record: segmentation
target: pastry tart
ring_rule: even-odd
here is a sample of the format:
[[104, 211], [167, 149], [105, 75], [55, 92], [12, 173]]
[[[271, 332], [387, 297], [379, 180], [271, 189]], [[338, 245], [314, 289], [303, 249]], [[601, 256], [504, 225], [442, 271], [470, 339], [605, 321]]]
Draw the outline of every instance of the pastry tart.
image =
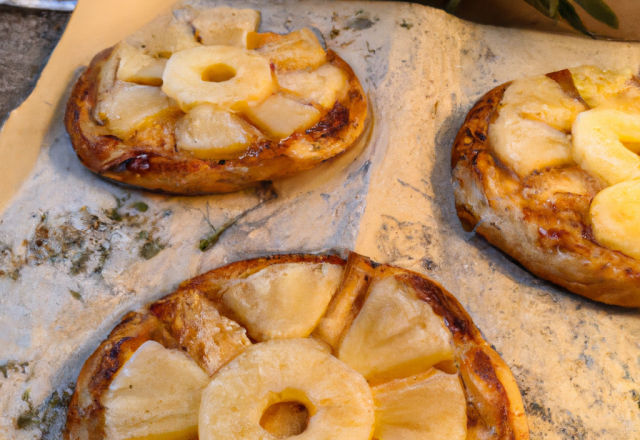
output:
[[183, 7], [157, 19], [113, 47], [99, 53], [75, 84], [67, 105], [65, 123], [72, 145], [84, 166], [106, 178], [156, 191], [180, 194], [200, 194], [229, 192], [270, 180], [282, 178], [316, 166], [350, 148], [363, 132], [367, 115], [367, 99], [358, 79], [349, 65], [331, 50], [326, 50], [308, 27], [283, 35], [272, 33], [257, 33], [260, 17], [259, 11], [226, 7], [208, 8]]
[[596, 301], [630, 307], [640, 307], [640, 147], [640, 85], [633, 71], [605, 71], [590, 65], [548, 74], [519, 79], [493, 89], [480, 99], [470, 111], [455, 140], [452, 153], [453, 183], [458, 216], [466, 230], [473, 230], [510, 255], [536, 275]]
[[283, 438], [353, 440], [472, 439], [529, 439], [528, 428], [519, 390], [507, 365], [487, 343], [457, 300], [438, 284], [422, 275], [395, 267], [376, 264], [353, 252], [346, 261], [336, 256], [282, 255], [233, 263], [182, 283], [177, 291], [126, 316], [82, 367], [68, 413], [65, 439], [268, 439]]

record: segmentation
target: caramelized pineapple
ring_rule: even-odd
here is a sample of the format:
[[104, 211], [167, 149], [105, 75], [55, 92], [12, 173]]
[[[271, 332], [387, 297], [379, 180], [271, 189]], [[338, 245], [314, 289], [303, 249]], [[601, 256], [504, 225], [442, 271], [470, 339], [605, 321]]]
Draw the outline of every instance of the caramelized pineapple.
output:
[[275, 340], [254, 345], [220, 371], [206, 388], [203, 394], [199, 420], [199, 440], [270, 439], [275, 438], [259, 424], [262, 416], [272, 405], [284, 402], [296, 402], [305, 406], [310, 417], [302, 438], [313, 440], [369, 440], [373, 431], [374, 409], [371, 390], [362, 376], [334, 357], [319, 343], [310, 339]]
[[275, 137], [282, 138], [286, 138], [296, 131], [300, 131], [315, 125], [320, 119], [322, 113], [313, 106], [304, 104], [280, 94], [275, 94], [270, 97], [261, 104], [251, 107], [247, 107], [246, 114], [256, 125]]
[[341, 343], [337, 355], [343, 361], [360, 373], [370, 382], [377, 383], [391, 379], [405, 377], [425, 371], [435, 364], [454, 359], [451, 334], [440, 317], [434, 313], [430, 306], [416, 297], [414, 292], [410, 291], [393, 277], [387, 277], [374, 283], [362, 308]]
[[171, 107], [169, 99], [162, 93], [158, 87], [139, 85], [127, 82], [118, 81], [112, 89], [105, 93], [98, 107], [98, 115], [117, 136], [125, 137], [151, 117]]
[[640, 259], [640, 225], [637, 221], [640, 217], [640, 180], [632, 180], [616, 184], [598, 193], [591, 203], [589, 214], [594, 236], [599, 243], [608, 248], [619, 251], [633, 258]]
[[467, 436], [466, 396], [458, 374], [449, 374], [435, 369], [431, 369], [418, 375], [392, 381], [372, 388], [376, 409], [376, 417], [374, 437], [377, 440], [465, 440]]
[[264, 137], [257, 129], [236, 115], [228, 111], [219, 110], [208, 104], [204, 104], [195, 107], [184, 117], [178, 121], [176, 128], [176, 143], [178, 148], [182, 150], [191, 151], [195, 157], [206, 159], [226, 159], [238, 157], [249, 145]]
[[[309, 28], [304, 28], [298, 31], [295, 31], [283, 36], [272, 34], [262, 40], [267, 42], [256, 50], [267, 58], [274, 64], [277, 69], [286, 70], [309, 69], [315, 69], [326, 62], [326, 54], [314, 33]], [[253, 39], [259, 41], [261, 40], [259, 36], [254, 36]]]
[[203, 44], [208, 46], [213, 45], [237, 46], [243, 48], [247, 48], [247, 33], [257, 31], [260, 21], [260, 14], [258, 11], [249, 9], [236, 9], [229, 7], [221, 6], [213, 9], [204, 9], [196, 11], [196, 17], [190, 22], [196, 30], [198, 40]]
[[304, 264], [284, 264], [270, 266], [251, 276], [232, 285], [225, 290], [222, 296], [224, 303], [238, 316], [241, 323], [246, 326], [250, 336], [259, 341], [263, 341], [276, 338], [296, 338], [307, 337], [318, 324], [338, 286], [342, 272], [342, 267], [326, 263], [320, 264], [302, 263]]
[[176, 100], [183, 111], [187, 111], [199, 104], [210, 104], [224, 108], [230, 108], [240, 103], [257, 103], [267, 98], [273, 91], [273, 83], [269, 61], [254, 52], [231, 46], [203, 46], [178, 52], [171, 57], [164, 71], [162, 91], [168, 96]]
[[170, 440], [191, 440], [197, 432], [199, 410], [202, 391], [209, 384], [209, 377], [191, 358], [182, 351], [166, 349], [156, 341], [146, 341], [130, 358], [117, 373], [101, 403], [106, 407], [105, 418], [105, 437], [110, 440], [125, 440], [149, 436]]
[[345, 73], [338, 68], [328, 63], [326, 63], [317, 69], [312, 71], [301, 70], [280, 72], [276, 72], [277, 81], [280, 87], [288, 92], [293, 93], [301, 99], [316, 103], [326, 108], [332, 108], [339, 96], [340, 92], [344, 91], [344, 87], [347, 79]]
[[489, 127], [489, 134], [492, 148], [503, 161], [523, 177], [528, 175], [535, 170], [541, 170], [549, 166], [557, 166], [574, 163], [570, 135], [571, 125], [579, 112], [586, 110], [586, 106], [578, 99], [568, 96], [556, 82], [544, 75], [515, 80], [506, 91], [502, 100], [498, 118]]

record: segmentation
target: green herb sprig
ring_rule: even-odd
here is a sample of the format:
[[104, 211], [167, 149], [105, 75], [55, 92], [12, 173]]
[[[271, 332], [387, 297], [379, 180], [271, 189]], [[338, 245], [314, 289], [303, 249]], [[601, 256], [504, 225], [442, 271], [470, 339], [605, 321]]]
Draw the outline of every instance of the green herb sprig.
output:
[[[523, 0], [525, 1], [547, 17], [558, 20], [563, 19], [575, 29], [589, 36], [594, 37], [594, 34], [587, 29], [572, 3], [568, 0]], [[613, 29], [619, 29], [619, 21], [617, 16], [613, 10], [606, 4], [604, 0], [573, 0], [573, 2], [579, 6], [592, 17]], [[445, 6], [445, 10], [450, 13], [454, 13], [462, 0], [448, 0]]]

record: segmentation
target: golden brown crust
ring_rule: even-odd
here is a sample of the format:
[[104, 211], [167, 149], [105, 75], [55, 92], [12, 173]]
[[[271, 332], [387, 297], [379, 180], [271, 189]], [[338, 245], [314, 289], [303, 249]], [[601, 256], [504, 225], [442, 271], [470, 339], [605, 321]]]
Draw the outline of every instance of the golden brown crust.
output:
[[[213, 270], [183, 283], [177, 291], [137, 312], [130, 312], [86, 362], [79, 376], [67, 419], [66, 439], [100, 439], [104, 437], [104, 412], [100, 400], [115, 374], [133, 352], [146, 340], [154, 340], [169, 348], [181, 348], [189, 353], [200, 366], [211, 374], [202, 345], [194, 335], [203, 331], [204, 321], [192, 318], [212, 304], [225, 315], [218, 293], [224, 281], [246, 277], [273, 264], [314, 262], [345, 265], [341, 287], [350, 291], [349, 296], [362, 299], [350, 301], [358, 311], [368, 291], [371, 279], [393, 276], [433, 308], [436, 314], [441, 315], [452, 334], [455, 347], [455, 357], [467, 395], [469, 439], [525, 440], [529, 438], [526, 417], [518, 388], [509, 369], [499, 356], [486, 342], [458, 301], [439, 284], [417, 273], [394, 267], [372, 263], [368, 258], [352, 253], [347, 261], [335, 256], [295, 255], [283, 255], [238, 262]], [[341, 289], [334, 297], [340, 297]]]
[[[327, 61], [345, 72], [348, 78], [348, 89], [344, 97], [338, 101], [317, 124], [304, 132], [297, 132], [282, 140], [264, 140], [251, 145], [240, 158], [227, 160], [213, 160], [199, 159], [177, 149], [174, 135], [176, 120], [182, 114], [176, 106], [153, 117], [126, 139], [121, 139], [111, 133], [107, 127], [96, 122], [92, 116], [97, 100], [100, 73], [114, 48], [110, 48], [96, 55], [88, 68], [75, 84], [68, 102], [65, 117], [65, 124], [73, 146], [80, 160], [87, 168], [109, 179], [155, 191], [191, 195], [229, 192], [256, 185], [262, 181], [283, 178], [314, 167], [350, 148], [363, 132], [367, 115], [367, 99], [360, 83], [350, 66], [331, 50], [327, 50]], [[286, 152], [292, 148], [313, 143], [314, 152], [304, 157], [296, 157]]]
[[[596, 243], [588, 223], [588, 212], [591, 201], [601, 187], [589, 174], [577, 166], [568, 166], [544, 169], [522, 179], [500, 161], [490, 148], [489, 125], [496, 116], [503, 95], [510, 83], [506, 83], [490, 91], [479, 100], [470, 111], [455, 140], [452, 151], [453, 182], [458, 216], [466, 231], [473, 230], [510, 255], [536, 275], [562, 286], [573, 292], [600, 302], [629, 307], [640, 307], [640, 262], [617, 251], [605, 248]], [[554, 192], [553, 182], [568, 178], [581, 182], [585, 189], [584, 193]], [[546, 75], [558, 82], [571, 97], [577, 92], [568, 71], [561, 71]]]

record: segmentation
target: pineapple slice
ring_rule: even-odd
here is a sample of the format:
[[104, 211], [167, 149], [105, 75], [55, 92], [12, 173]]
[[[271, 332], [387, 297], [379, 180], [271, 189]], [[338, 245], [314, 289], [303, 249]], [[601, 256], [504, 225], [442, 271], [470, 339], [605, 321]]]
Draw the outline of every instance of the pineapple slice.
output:
[[250, 336], [255, 340], [262, 341], [277, 338], [296, 338], [309, 336], [320, 320], [339, 284], [343, 269], [339, 266], [326, 263], [321, 264], [309, 263], [289, 263], [287, 264], [274, 264], [227, 288], [222, 295], [223, 302], [238, 316], [239, 320], [247, 329]]
[[491, 146], [500, 159], [522, 176], [528, 176], [531, 172], [548, 167], [574, 163], [571, 148], [571, 141], [566, 133], [570, 132], [572, 124], [578, 114], [588, 108], [580, 101], [567, 95], [558, 83], [545, 76], [536, 76], [516, 80], [507, 88], [502, 100], [498, 118], [489, 126], [489, 135]]
[[266, 131], [273, 136], [279, 138], [286, 138], [295, 132], [309, 128], [317, 124], [321, 117], [320, 111], [310, 105], [306, 105], [286, 97], [281, 94], [274, 94], [259, 105], [246, 107], [242, 110], [254, 124]]
[[171, 16], [163, 16], [151, 22], [130, 36], [125, 39], [125, 43], [142, 50], [147, 54], [153, 57], [170, 58], [173, 53], [196, 47], [201, 46], [196, 40], [192, 26], [190, 24]]
[[571, 140], [570, 136], [558, 130], [543, 122], [522, 118], [514, 108], [506, 107], [500, 111], [500, 115], [490, 127], [489, 135], [491, 146], [498, 156], [512, 168], [519, 176], [528, 176], [535, 170], [541, 170], [547, 167], [558, 166], [574, 163]]
[[392, 276], [375, 282], [360, 312], [344, 337], [338, 352], [338, 357], [364, 376], [370, 382], [378, 383], [391, 379], [410, 376], [425, 371], [439, 362], [454, 360], [452, 336], [441, 318], [435, 314], [428, 304], [418, 299], [413, 291], [409, 291]]
[[[314, 69], [320, 66], [326, 62], [326, 53], [313, 32], [307, 28], [302, 29], [282, 36], [275, 34], [253, 34], [248, 36], [248, 48], [252, 49], [259, 45], [257, 51], [273, 62], [277, 69], [286, 70]], [[263, 46], [262, 42], [267, 42]]]
[[589, 213], [595, 239], [601, 245], [611, 249], [616, 250], [636, 259], [640, 259], [640, 225], [637, 221], [640, 217], [640, 180], [632, 180], [616, 184], [598, 193], [592, 201]]
[[178, 149], [191, 151], [195, 157], [206, 159], [227, 159], [237, 157], [250, 145], [262, 137], [260, 132], [241, 118], [226, 111], [217, 110], [213, 105], [204, 104], [195, 107], [176, 124], [176, 141]]
[[171, 57], [164, 70], [162, 92], [176, 100], [183, 111], [188, 111], [197, 105], [207, 103], [223, 108], [230, 108], [241, 103], [255, 103], [263, 101], [272, 93], [274, 84], [268, 60], [248, 50], [230, 46], [203, 46], [178, 52]]
[[119, 43], [111, 56], [119, 59], [116, 78], [121, 81], [125, 81], [143, 85], [155, 86], [158, 87], [162, 85], [162, 76], [167, 60], [163, 59], [155, 58], [144, 53], [144, 51], [128, 44], [124, 42]]
[[202, 391], [209, 383], [209, 378], [188, 355], [178, 350], [170, 350], [153, 341], [148, 341], [141, 345], [115, 376], [101, 403], [105, 408], [105, 437], [110, 440], [121, 440], [139, 438], [149, 436], [170, 440], [188, 440], [194, 438], [197, 433], [198, 416]]
[[631, 88], [637, 87], [633, 81], [633, 72], [630, 68], [618, 71], [607, 70], [603, 70], [591, 65], [587, 65], [569, 69], [571, 73], [574, 83], [584, 101], [592, 108], [599, 106], [606, 102], [618, 97]]
[[347, 78], [345, 72], [329, 63], [326, 63], [314, 71], [309, 72], [305, 70], [289, 71], [277, 71], [276, 74], [277, 81], [281, 88], [311, 102], [315, 102], [326, 108], [332, 108], [339, 97], [340, 92], [344, 91]]
[[247, 47], [247, 33], [257, 31], [260, 23], [260, 14], [258, 11], [249, 9], [237, 9], [223, 6], [214, 8], [201, 10], [197, 11], [197, 15], [191, 22], [195, 28], [197, 36], [203, 44], [208, 46], [213, 45], [237, 46], [243, 48]]
[[378, 440], [465, 440], [467, 435], [466, 397], [458, 374], [450, 374], [434, 369], [432, 369], [419, 375], [393, 381], [373, 388], [374, 401], [376, 405], [376, 417], [374, 438]]
[[371, 390], [362, 376], [334, 357], [317, 342], [310, 339], [288, 339], [271, 341], [254, 345], [220, 370], [203, 392], [198, 431], [200, 440], [271, 439], [276, 437], [259, 424], [263, 416], [271, 406], [284, 402], [294, 402], [304, 405], [310, 416], [306, 430], [300, 436], [305, 439], [369, 440], [373, 431], [374, 413]]
[[108, 124], [109, 128], [118, 136], [123, 137], [139, 126], [148, 118], [170, 107], [169, 99], [161, 91], [158, 87], [139, 85], [127, 82], [117, 81], [113, 88], [100, 97], [96, 109], [99, 119]]
[[502, 99], [500, 113], [502, 113], [502, 108], [509, 106], [517, 109], [523, 118], [544, 122], [559, 131], [570, 132], [574, 120], [579, 113], [588, 109], [583, 102], [568, 95], [557, 82], [545, 76], [534, 76], [516, 80], [508, 87]]
[[[627, 113], [623, 111], [604, 106], [580, 114], [575, 121], [573, 127], [573, 156], [581, 167], [608, 185], [613, 185], [620, 182], [640, 177], [640, 158], [638, 154], [640, 150], [638, 143], [640, 139], [640, 113]], [[635, 152], [627, 148], [635, 148]]]

